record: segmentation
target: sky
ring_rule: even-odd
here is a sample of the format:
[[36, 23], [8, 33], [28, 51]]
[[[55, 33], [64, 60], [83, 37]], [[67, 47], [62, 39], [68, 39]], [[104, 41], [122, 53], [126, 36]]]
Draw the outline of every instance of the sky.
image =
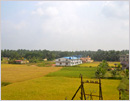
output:
[[91, 50], [95, 51], [99, 49], [106, 50], [120, 50], [129, 49], [129, 1], [1, 1], [1, 49], [10, 49], [15, 50], [20, 49], [37, 50], [41, 49], [42, 50], [46, 49], [49, 50], [74, 51], [87, 50]]

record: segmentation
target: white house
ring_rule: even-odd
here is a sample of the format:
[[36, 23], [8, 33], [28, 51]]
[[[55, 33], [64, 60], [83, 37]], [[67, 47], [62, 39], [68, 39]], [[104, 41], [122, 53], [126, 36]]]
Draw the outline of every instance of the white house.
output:
[[80, 58], [74, 57], [61, 57], [63, 58], [59, 58], [55, 60], [56, 64], [56, 66], [72, 66], [80, 64], [82, 64], [82, 60], [81, 62]]

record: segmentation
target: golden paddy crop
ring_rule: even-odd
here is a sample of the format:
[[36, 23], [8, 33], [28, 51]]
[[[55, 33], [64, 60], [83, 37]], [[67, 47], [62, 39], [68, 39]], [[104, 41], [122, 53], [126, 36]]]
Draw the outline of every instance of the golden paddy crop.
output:
[[[85, 63], [78, 65], [81, 67], [91, 67], [89, 66], [93, 67], [97, 67], [101, 62], [93, 62], [91, 63]], [[119, 64], [121, 62], [106, 62], [110, 65], [108, 66], [116, 66], [113, 64]]]
[[[64, 77], [65, 76], [61, 77], [58, 76], [54, 77], [55, 76], [49, 77], [44, 77], [49, 73], [57, 71], [60, 72], [62, 67], [42, 67], [38, 67], [34, 65], [26, 66], [28, 65], [26, 65], [6, 64], [2, 64], [1, 67], [1, 78], [2, 82], [9, 82], [13, 83], [2, 87], [1, 88], [1, 96], [2, 100], [65, 100], [66, 97], [70, 101], [72, 97], [80, 85], [80, 78]], [[103, 99], [106, 100], [118, 100], [119, 98], [119, 93], [117, 89], [118, 86], [120, 82], [120, 80], [114, 80], [106, 79], [102, 79], [102, 85]], [[90, 94], [90, 91], [96, 91], [92, 94], [97, 95], [99, 91], [98, 84], [97, 85], [93, 84], [86, 84], [84, 85], [86, 93]], [[80, 100], [80, 91], [79, 91], [75, 98], [75, 100]], [[94, 64], [88, 66], [95, 66], [99, 64], [99, 62], [95, 63], [96, 62], [90, 64]], [[94, 97], [93, 98], [94, 100], [98, 100], [100, 98]], [[111, 63], [108, 64], [110, 65], [114, 65], [115, 62]], [[88, 80], [88, 79], [84, 77], [83, 80]], [[90, 68], [86, 70], [88, 70], [91, 72]], [[75, 72], [72, 72], [72, 76], [73, 74]], [[66, 75], [67, 75], [67, 73], [63, 74]], [[86, 64], [88, 65], [89, 64], [85, 63]], [[63, 68], [67, 68], [65, 67], [63, 67]], [[85, 68], [80, 68], [83, 69]]]
[[[68, 100], [71, 100], [72, 97], [78, 88], [80, 84], [80, 78], [76, 78], [58, 77], [41, 77], [39, 78], [38, 78], [21, 82], [14, 83], [6, 86], [2, 87], [1, 91], [3, 92], [1, 94], [2, 100], [65, 100], [66, 96]], [[102, 82], [102, 86], [103, 98], [105, 100], [118, 100], [118, 92], [117, 87], [119, 84], [120, 80], [106, 80], [102, 79], [101, 82]], [[85, 89], [86, 93], [90, 94], [90, 90], [95, 90], [96, 92], [92, 94], [97, 95], [99, 90], [98, 85], [99, 84], [85, 84]], [[75, 98], [75, 100], [80, 100], [80, 91], [79, 91]], [[94, 97], [93, 98], [93, 99], [97, 100], [100, 98]], [[85, 78], [82, 80], [86, 80]]]
[[59, 70], [63, 67], [57, 67], [59, 68], [55, 67], [38, 67], [34, 65], [30, 66], [24, 65], [8, 64], [1, 64], [1, 81], [4, 82], [12, 82], [10, 83], [17, 82], [27, 80], [35, 78], [41, 77], [51, 72], [54, 72]]

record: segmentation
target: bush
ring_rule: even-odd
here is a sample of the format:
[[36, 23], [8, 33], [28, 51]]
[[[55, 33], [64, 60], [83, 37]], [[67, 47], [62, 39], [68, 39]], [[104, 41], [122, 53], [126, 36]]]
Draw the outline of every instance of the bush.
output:
[[119, 85], [117, 89], [119, 90], [120, 89], [124, 89], [120, 92], [122, 93], [121, 99], [124, 100], [129, 100], [129, 92], [124, 90], [129, 90], [129, 78], [127, 77], [123, 77], [125, 78], [121, 78], [123, 79], [121, 80]]
[[1, 82], [1, 87], [6, 86], [12, 83], [8, 82]]
[[116, 70], [112, 70], [111, 72], [113, 77], [115, 77], [117, 72]]
[[9, 60], [8, 63], [11, 64], [16, 64], [15, 59], [11, 60]]

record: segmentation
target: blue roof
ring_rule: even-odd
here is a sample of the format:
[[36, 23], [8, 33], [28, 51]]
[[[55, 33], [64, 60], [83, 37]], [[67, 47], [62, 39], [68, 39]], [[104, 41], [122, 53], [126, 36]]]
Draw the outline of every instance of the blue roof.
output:
[[76, 57], [65, 57], [63, 58], [70, 59], [79, 59]]

